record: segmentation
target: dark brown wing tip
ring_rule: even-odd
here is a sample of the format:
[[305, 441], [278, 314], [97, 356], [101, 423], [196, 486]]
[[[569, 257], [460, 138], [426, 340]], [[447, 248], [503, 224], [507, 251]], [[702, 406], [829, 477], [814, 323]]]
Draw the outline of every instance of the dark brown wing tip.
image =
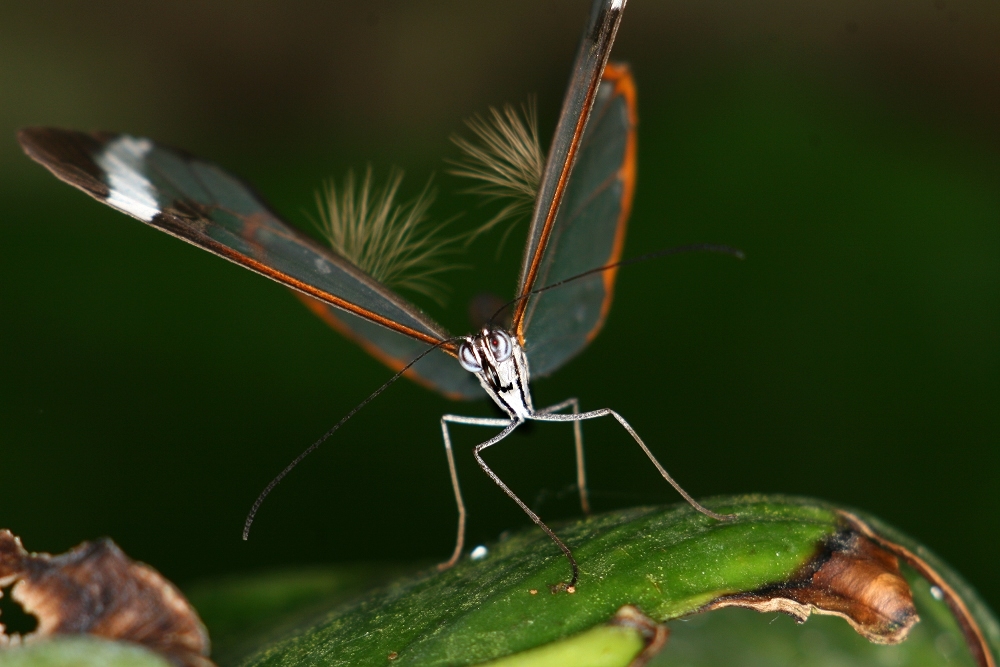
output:
[[20, 129], [17, 133], [17, 139], [26, 155], [46, 168], [59, 179], [86, 192], [94, 197], [102, 199], [108, 196], [109, 188], [102, 178], [104, 171], [94, 162], [93, 155], [101, 149], [113, 135], [106, 133], [87, 133], [50, 127], [35, 126]]

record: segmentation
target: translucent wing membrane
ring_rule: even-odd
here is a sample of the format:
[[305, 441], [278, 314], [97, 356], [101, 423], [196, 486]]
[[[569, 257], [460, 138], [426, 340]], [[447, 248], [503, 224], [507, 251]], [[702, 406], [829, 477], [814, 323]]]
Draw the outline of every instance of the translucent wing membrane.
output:
[[[619, 261], [634, 190], [636, 162], [636, 107], [634, 83], [626, 66], [609, 63], [605, 70], [588, 125], [579, 144], [576, 164], [538, 265], [535, 285], [541, 287]], [[522, 325], [524, 345], [533, 377], [547, 375], [581, 351], [601, 329], [611, 303], [616, 271], [610, 270], [579, 279], [529, 298]]]
[[[427, 349], [427, 345], [419, 341], [396, 333], [301, 293], [297, 293], [306, 306], [330, 326], [358, 344], [370, 354], [393, 370], [398, 371]], [[452, 399], [465, 400], [484, 398], [486, 395], [475, 375], [463, 370], [456, 359], [444, 353], [432, 352], [418, 362], [405, 373], [407, 377]]]
[[[28, 128], [18, 133], [19, 142], [29, 156], [49, 169], [54, 175], [108, 205], [161, 230], [344, 311], [345, 321], [361, 320], [384, 331], [374, 347], [390, 346], [385, 355], [393, 357], [402, 345], [397, 338], [419, 341], [422, 349], [450, 337], [447, 332], [416, 308], [343, 258], [326, 249], [280, 220], [247, 184], [217, 166], [184, 153], [157, 145], [149, 139], [105, 133], [85, 133], [49, 128]], [[456, 377], [463, 371], [447, 354], [455, 352], [450, 345], [427, 357], [442, 356], [457, 370]]]
[[[554, 134], [533, 215], [519, 281], [518, 296], [523, 296], [541, 284], [537, 283], [538, 273], [580, 147], [580, 143], [597, 94], [605, 64], [611, 50], [626, 0], [598, 0], [594, 4], [589, 22], [579, 47], [558, 123]], [[524, 344], [524, 315], [529, 300], [521, 299], [516, 304], [512, 320], [514, 331]]]

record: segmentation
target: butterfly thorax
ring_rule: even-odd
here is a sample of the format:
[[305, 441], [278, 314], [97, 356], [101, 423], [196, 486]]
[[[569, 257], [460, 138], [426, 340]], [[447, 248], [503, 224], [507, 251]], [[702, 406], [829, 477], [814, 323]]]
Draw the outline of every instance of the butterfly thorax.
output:
[[501, 329], [485, 328], [478, 333], [467, 337], [459, 347], [459, 360], [462, 367], [476, 375], [484, 389], [497, 405], [513, 419], [525, 420], [534, 412], [528, 385], [529, 377], [527, 357], [515, 338]]

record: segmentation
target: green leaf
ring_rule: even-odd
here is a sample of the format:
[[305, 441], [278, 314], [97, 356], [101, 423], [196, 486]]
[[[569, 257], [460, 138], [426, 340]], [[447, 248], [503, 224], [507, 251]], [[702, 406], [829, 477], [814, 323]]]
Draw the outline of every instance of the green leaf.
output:
[[[626, 667], [641, 655], [650, 667], [682, 664], [689, 667], [737, 664], [746, 667], [873, 665], [985, 665], [996, 656], [1000, 631], [993, 616], [965, 583], [927, 550], [874, 519], [838, 510], [820, 501], [779, 497], [749, 496], [707, 502], [716, 512], [736, 514], [734, 520], [716, 522], [684, 505], [665, 508], [638, 508], [606, 514], [556, 528], [575, 552], [582, 574], [573, 593], [558, 585], [571, 574], [566, 559], [542, 533], [530, 528], [499, 543], [482, 560], [467, 559], [444, 573], [432, 568], [383, 586], [398, 568], [367, 566], [301, 570], [268, 576], [231, 578], [196, 587], [189, 593], [214, 637], [214, 659], [221, 665], [421, 665], [489, 665], [493, 667]], [[0, 667], [126, 664], [162, 667], [167, 663], [138, 647], [93, 639], [58, 637], [0, 651]], [[775, 608], [806, 618], [810, 610], [844, 616], [811, 617], [803, 628]], [[916, 624], [910, 597], [911, 592], [922, 620]], [[720, 607], [735, 604], [769, 612]]]
[[629, 664], [644, 648], [644, 639], [638, 631], [632, 628], [601, 625], [567, 639], [554, 642], [488, 663], [490, 667], [548, 667], [560, 665], [572, 665], [576, 667], [618, 667]]
[[110, 641], [88, 636], [63, 636], [0, 650], [0, 667], [172, 667], [171, 663], [161, 656], [136, 644]]
[[332, 568], [307, 568], [271, 573], [265, 576], [232, 576], [194, 585], [185, 592], [210, 630], [213, 660], [221, 664], [234, 664], [239, 658], [327, 613], [332, 606], [352, 598], [403, 573], [402, 567], [389, 565], [357, 565]]
[[[817, 553], [822, 544], [844, 526], [835, 511], [823, 503], [782, 498], [748, 497], [711, 502], [714, 511], [738, 514], [733, 521], [717, 522], [684, 506], [624, 510], [559, 527], [558, 532], [574, 550], [582, 571], [576, 594], [550, 593], [550, 587], [569, 578], [569, 564], [540, 531], [529, 529], [494, 546], [482, 562], [467, 560], [447, 572], [428, 571], [369, 595], [353, 605], [335, 608], [343, 600], [335, 599], [328, 614], [304, 624], [280, 642], [262, 647], [244, 663], [250, 665], [385, 665], [392, 655], [394, 665], [473, 665], [554, 643], [603, 625], [624, 604], [633, 604], [659, 622], [688, 615], [719, 596], [752, 590], [790, 578]], [[610, 664], [628, 664], [632, 657]]]

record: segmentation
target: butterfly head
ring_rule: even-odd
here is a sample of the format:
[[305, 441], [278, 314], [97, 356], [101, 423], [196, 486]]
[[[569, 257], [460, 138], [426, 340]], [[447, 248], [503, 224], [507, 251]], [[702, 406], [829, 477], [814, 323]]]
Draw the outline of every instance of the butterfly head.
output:
[[501, 329], [484, 327], [479, 333], [468, 337], [460, 344], [458, 352], [459, 361], [463, 368], [472, 373], [481, 373], [509, 361], [514, 353], [514, 343], [511, 337]]
[[531, 400], [528, 388], [528, 373], [526, 357], [517, 340], [501, 328], [493, 327], [484, 327], [479, 333], [466, 337], [459, 346], [458, 353], [459, 362], [464, 369], [477, 375], [483, 387], [499, 406], [514, 418], [526, 418], [531, 412]]

